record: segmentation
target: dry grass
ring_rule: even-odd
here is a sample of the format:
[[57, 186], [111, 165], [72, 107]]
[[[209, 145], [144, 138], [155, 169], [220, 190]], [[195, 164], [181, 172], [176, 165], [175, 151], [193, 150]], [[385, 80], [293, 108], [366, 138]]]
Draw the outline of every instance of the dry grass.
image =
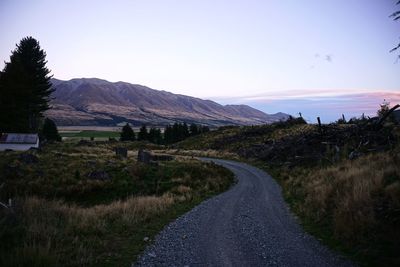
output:
[[[232, 173], [217, 165], [198, 161], [189, 157], [181, 157], [177, 160], [148, 165], [137, 162], [135, 154], [138, 144], [125, 143], [115, 144], [111, 143], [99, 144], [93, 143], [89, 146], [64, 143], [47, 146], [43, 151], [35, 153], [39, 161], [31, 165], [21, 161], [19, 152], [3, 153], [0, 158], [0, 200], [5, 201], [12, 197], [16, 204], [11, 212], [0, 206], [0, 266], [127, 266], [131, 264], [147, 244], [143, 237], [152, 237], [162, 229], [164, 225], [208, 197], [227, 189], [233, 181]], [[128, 159], [116, 157], [113, 151], [113, 145], [127, 147], [130, 153]], [[110, 176], [104, 180], [91, 179], [86, 174], [96, 170], [103, 170]]]
[[335, 238], [350, 247], [357, 246], [361, 255], [384, 259], [386, 264], [399, 263], [399, 257], [392, 253], [400, 248], [400, 230], [398, 226], [400, 222], [400, 159], [399, 154], [392, 151], [365, 156], [353, 161], [347, 160], [334, 166], [310, 171], [301, 171], [293, 173], [284, 183], [289, 199], [296, 199], [295, 209], [310, 221], [322, 225], [328, 226]]
[[240, 160], [239, 156], [235, 153], [219, 150], [208, 149], [206, 150], [199, 150], [193, 149], [189, 150], [175, 149], [167, 149], [163, 150], [155, 150], [155, 152], [181, 156], [185, 160], [189, 159], [193, 157], [203, 157], [222, 158], [236, 160]]
[[[16, 246], [5, 255], [1, 255], [3, 259], [2, 266], [11, 265], [49, 265], [60, 264], [60, 260], [66, 260], [66, 258], [60, 258], [59, 254], [68, 254], [68, 261], [61, 264], [71, 266], [94, 264], [99, 256], [95, 254], [97, 246], [112, 246], [112, 242], [107, 236], [110, 229], [116, 222], [120, 227], [130, 229], [166, 212], [181, 196], [169, 194], [154, 196], [132, 197], [122, 201], [115, 201], [107, 205], [101, 205], [85, 208], [55, 200], [47, 200], [35, 197], [30, 197], [18, 200], [16, 214], [8, 214], [8, 216], [14, 216], [17, 223], [25, 229], [25, 235], [24, 242]], [[65, 249], [71, 249], [71, 245], [74, 250], [62, 252]]]

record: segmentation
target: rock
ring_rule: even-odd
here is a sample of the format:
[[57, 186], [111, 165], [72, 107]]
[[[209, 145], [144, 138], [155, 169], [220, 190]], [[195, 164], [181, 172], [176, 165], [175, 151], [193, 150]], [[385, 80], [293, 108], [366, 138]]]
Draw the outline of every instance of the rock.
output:
[[144, 149], [139, 149], [138, 154], [138, 162], [142, 162], [146, 164], [149, 164], [152, 159], [152, 154], [148, 151], [142, 150]]
[[38, 157], [32, 154], [28, 153], [24, 153], [20, 155], [19, 158], [20, 161], [26, 164], [33, 164], [38, 162]]
[[127, 158], [128, 152], [129, 151], [125, 148], [121, 147], [116, 147], [115, 150], [116, 156], [122, 157], [123, 158]]
[[174, 159], [174, 157], [170, 155], [155, 155], [148, 151], [141, 149], [138, 152], [138, 161], [141, 162], [148, 164], [158, 165], [157, 161], [170, 161]]
[[111, 179], [110, 175], [107, 172], [103, 171], [94, 171], [90, 172], [87, 176], [89, 178], [95, 180], [107, 180]]

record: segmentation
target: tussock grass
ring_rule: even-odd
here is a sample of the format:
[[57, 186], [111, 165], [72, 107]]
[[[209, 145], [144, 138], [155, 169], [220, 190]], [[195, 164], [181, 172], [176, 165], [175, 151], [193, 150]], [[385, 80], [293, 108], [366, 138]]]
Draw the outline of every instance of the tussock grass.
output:
[[326, 232], [328, 235], [332, 235], [335, 240], [339, 240], [348, 249], [354, 253], [367, 264], [385, 266], [396, 265], [400, 264], [398, 253], [400, 245], [400, 155], [396, 152], [392, 151], [367, 155], [352, 161], [347, 159], [336, 165], [324, 168], [292, 171], [283, 182], [287, 198], [294, 204], [294, 208], [311, 226]]
[[[233, 181], [233, 174], [220, 166], [183, 157], [176, 161], [162, 162], [156, 165], [146, 165], [136, 161], [137, 144], [125, 143], [97, 143], [93, 142], [88, 145], [79, 145], [72, 143], [49, 145], [40, 152], [34, 152], [38, 159], [37, 163], [29, 164], [21, 161], [19, 152], [11, 152], [3, 153], [0, 158], [0, 200], [5, 201], [12, 197], [14, 205], [11, 210], [0, 207], [0, 266], [129, 266], [148, 243], [143, 237], [151, 238], [156, 234], [168, 223], [206, 198], [227, 189]], [[129, 159], [117, 158], [113, 152], [113, 146], [126, 146], [129, 150]], [[106, 179], [94, 179], [87, 176], [89, 172], [103, 170], [110, 176]]]
[[[2, 249], [0, 266], [27, 265], [53, 265], [58, 264], [70, 266], [87, 265], [97, 262], [97, 258], [103, 258], [105, 255], [95, 255], [102, 246], [113, 246], [112, 241], [109, 236], [109, 232], [116, 224], [121, 229], [116, 232], [123, 231], [123, 228], [130, 229], [156, 216], [162, 215], [178, 200], [178, 196], [170, 194], [158, 196], [131, 197], [123, 201], [115, 201], [106, 205], [98, 205], [91, 207], [80, 207], [74, 204], [68, 204], [62, 201], [41, 199], [37, 197], [29, 197], [17, 200], [17, 213], [2, 215], [14, 220], [23, 231], [24, 236], [23, 243], [16, 243], [11, 247], [5, 247], [5, 243], [1, 244]], [[3, 224], [2, 226], [11, 227]], [[66, 255], [60, 256], [61, 253]]]
[[185, 150], [179, 149], [165, 149], [163, 150], [158, 150], [159, 153], [162, 153], [174, 155], [178, 155], [178, 159], [180, 158], [186, 160], [190, 159], [193, 157], [205, 157], [218, 158], [233, 159], [239, 160], [240, 158], [236, 153], [225, 151], [209, 149], [203, 150], [189, 149], [191, 150], [183, 149]]

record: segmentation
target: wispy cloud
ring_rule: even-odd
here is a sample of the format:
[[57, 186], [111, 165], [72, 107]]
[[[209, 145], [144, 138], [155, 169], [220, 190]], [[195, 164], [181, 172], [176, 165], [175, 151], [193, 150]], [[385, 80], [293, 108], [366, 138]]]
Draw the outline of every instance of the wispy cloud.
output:
[[313, 90], [309, 89], [300, 89], [298, 90], [276, 90], [269, 92], [262, 93], [250, 95], [237, 96], [227, 97], [213, 97], [213, 99], [218, 100], [248, 101], [269, 102], [276, 100], [295, 99], [299, 99], [318, 100], [326, 98], [333, 99], [337, 98], [344, 99], [354, 99], [352, 98], [363, 99], [377, 98], [382, 99], [394, 99], [390, 101], [398, 102], [400, 99], [400, 92], [390, 91], [382, 91], [360, 90], [341, 90], [341, 91], [330, 89]]
[[332, 61], [332, 55], [328, 54], [329, 55], [325, 55], [325, 59], [326, 61], [331, 63]]
[[300, 111], [312, 121], [318, 116], [322, 116], [325, 122], [336, 120], [342, 113], [349, 117], [359, 116], [364, 113], [365, 115], [374, 116], [379, 106], [384, 100], [389, 101], [392, 105], [400, 103], [400, 92], [394, 91], [359, 91], [354, 94], [354, 90], [348, 90], [348, 92], [333, 90], [321, 90], [317, 92], [310, 90], [289, 90], [248, 96], [213, 99], [223, 103], [228, 103], [247, 104], [267, 112], [272, 113], [280, 111], [292, 114], [296, 114]]

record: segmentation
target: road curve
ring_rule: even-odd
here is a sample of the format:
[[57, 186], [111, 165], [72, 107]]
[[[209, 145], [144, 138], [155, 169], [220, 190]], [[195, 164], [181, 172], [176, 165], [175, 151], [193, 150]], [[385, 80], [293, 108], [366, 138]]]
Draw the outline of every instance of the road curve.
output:
[[202, 203], [167, 226], [157, 236], [153, 245], [148, 247], [135, 265], [140, 266], [303, 266], [354, 266], [353, 264], [327, 249], [314, 238], [304, 232], [290, 212], [282, 196], [280, 186], [264, 171], [246, 164], [232, 161], [212, 159], [201, 159], [212, 161], [229, 169], [234, 173], [238, 181], [231, 189]]

